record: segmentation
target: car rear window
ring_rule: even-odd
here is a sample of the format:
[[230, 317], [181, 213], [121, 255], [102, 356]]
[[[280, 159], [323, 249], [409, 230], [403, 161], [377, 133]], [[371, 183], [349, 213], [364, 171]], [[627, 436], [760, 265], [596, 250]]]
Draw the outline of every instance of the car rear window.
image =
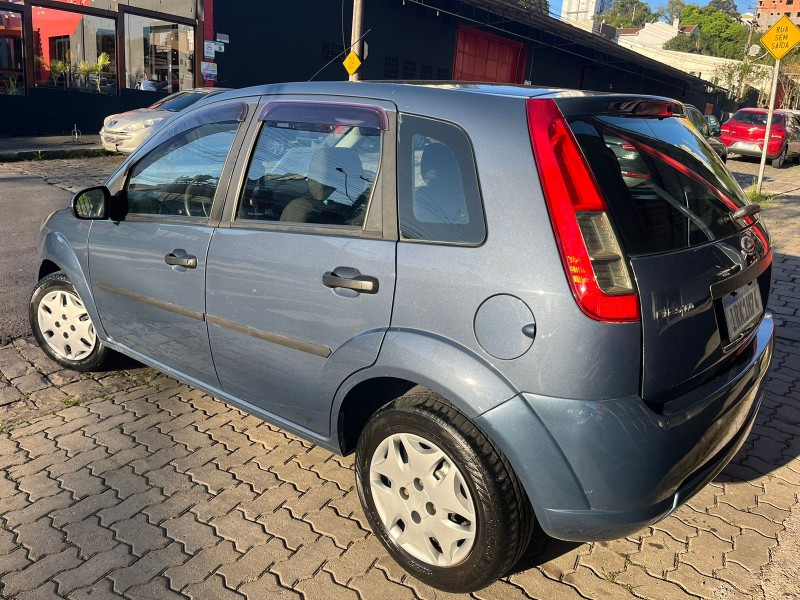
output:
[[202, 98], [208, 94], [201, 92], [178, 92], [180, 93], [168, 97], [163, 100], [152, 105], [149, 108], [174, 112], [178, 112], [200, 100]]
[[741, 189], [714, 152], [697, 132], [682, 118], [642, 118], [607, 116], [571, 118], [569, 124], [603, 193], [616, 228], [629, 255], [636, 256], [680, 250], [710, 242], [730, 235], [746, 227], [745, 222], [729, 220], [731, 213], [748, 203]]
[[[766, 125], [767, 121], [767, 112], [739, 111], [734, 114], [732, 118], [740, 123], [756, 125]], [[773, 114], [772, 120], [772, 124], [780, 124], [784, 122], [784, 118], [783, 115], [777, 114]]]

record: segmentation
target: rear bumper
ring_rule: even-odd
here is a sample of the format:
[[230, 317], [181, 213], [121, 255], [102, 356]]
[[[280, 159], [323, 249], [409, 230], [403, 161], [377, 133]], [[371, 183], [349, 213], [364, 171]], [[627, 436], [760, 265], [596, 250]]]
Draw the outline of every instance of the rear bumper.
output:
[[[727, 144], [728, 152], [744, 156], [756, 157], [760, 158], [762, 153], [763, 143], [732, 141]], [[767, 155], [769, 159], [777, 158], [782, 149], [782, 142], [778, 141], [773, 141], [768, 146], [768, 151]]]
[[475, 422], [503, 449], [523, 484], [544, 531], [555, 538], [578, 541], [605, 540], [621, 538], [663, 518], [707, 484], [727, 465], [747, 438], [755, 420], [762, 396], [761, 387], [772, 357], [774, 327], [770, 314], [766, 315], [749, 345], [748, 357], [721, 376], [664, 405], [663, 414], [655, 413], [637, 397], [598, 401], [580, 401], [521, 394], [480, 416]]

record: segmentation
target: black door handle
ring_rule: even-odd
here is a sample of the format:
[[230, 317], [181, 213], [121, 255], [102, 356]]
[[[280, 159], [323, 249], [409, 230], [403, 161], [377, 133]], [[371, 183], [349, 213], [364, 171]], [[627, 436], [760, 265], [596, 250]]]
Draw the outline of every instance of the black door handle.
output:
[[[179, 266], [191, 269], [197, 268], [197, 257], [187, 254], [183, 251], [179, 250], [175, 250], [165, 256], [165, 263], [172, 266]], [[179, 252], [183, 254], [175, 254]]]
[[354, 290], [362, 293], [373, 294], [378, 293], [379, 284], [377, 279], [373, 277], [364, 275], [359, 275], [352, 277], [342, 277], [333, 272], [324, 272], [322, 279], [323, 285], [330, 288], [344, 288]]

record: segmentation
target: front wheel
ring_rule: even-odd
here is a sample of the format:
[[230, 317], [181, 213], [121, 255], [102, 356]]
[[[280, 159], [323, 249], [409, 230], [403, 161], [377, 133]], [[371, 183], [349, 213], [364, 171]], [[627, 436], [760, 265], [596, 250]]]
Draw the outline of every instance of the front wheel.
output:
[[42, 349], [48, 356], [63, 367], [78, 371], [90, 371], [102, 367], [109, 359], [111, 351], [103, 345], [97, 337], [93, 323], [83, 303], [74, 287], [66, 276], [59, 272], [44, 277], [34, 289], [29, 306], [29, 320], [35, 338]]
[[373, 530], [395, 560], [416, 578], [433, 587], [451, 592], [471, 592], [486, 586], [507, 573], [526, 549], [533, 529], [534, 519], [527, 496], [505, 457], [477, 427], [440, 397], [429, 392], [410, 392], [378, 411], [369, 421], [359, 440], [356, 458], [356, 481], [362, 505]]
[[772, 160], [771, 164], [772, 164], [773, 168], [780, 169], [783, 165], [786, 159], [787, 153], [787, 149], [788, 148], [784, 147], [778, 157]]

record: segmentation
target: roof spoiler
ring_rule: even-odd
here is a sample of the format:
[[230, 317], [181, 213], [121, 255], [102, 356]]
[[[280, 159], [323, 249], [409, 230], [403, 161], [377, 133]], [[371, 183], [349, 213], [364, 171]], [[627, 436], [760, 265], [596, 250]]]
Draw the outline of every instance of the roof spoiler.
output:
[[641, 118], [665, 118], [675, 116], [680, 117], [685, 116], [684, 106], [679, 102], [668, 98], [652, 97], [635, 97], [628, 95], [589, 95], [580, 97], [559, 97], [555, 99], [558, 106], [564, 116], [568, 118], [582, 116], [596, 116], [600, 115]]

